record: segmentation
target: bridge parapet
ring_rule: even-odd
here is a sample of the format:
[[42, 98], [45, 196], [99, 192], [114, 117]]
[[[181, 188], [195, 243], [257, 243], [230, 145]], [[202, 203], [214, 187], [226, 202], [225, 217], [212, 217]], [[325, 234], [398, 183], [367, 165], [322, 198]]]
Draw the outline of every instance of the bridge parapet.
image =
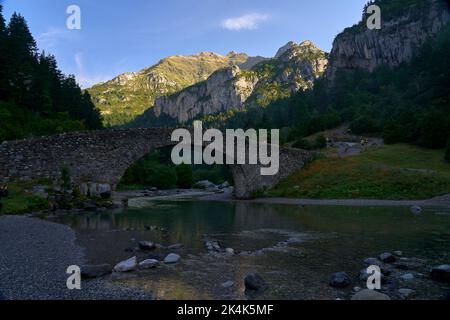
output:
[[[60, 179], [61, 170], [65, 167], [69, 168], [74, 183], [79, 185], [90, 182], [101, 184], [109, 184], [114, 188], [119, 182], [126, 170], [134, 163], [150, 152], [159, 148], [176, 144], [170, 140], [173, 129], [165, 128], [149, 128], [147, 129], [122, 129], [76, 132], [38, 138], [3, 142], [0, 146], [0, 183], [6, 183], [16, 181], [30, 181], [44, 178], [55, 181]], [[274, 176], [260, 176], [260, 165], [232, 165], [231, 168], [235, 183], [235, 190], [237, 198], [249, 198], [257, 190], [270, 187], [304, 166], [311, 158], [311, 153], [295, 149], [280, 148], [280, 169], [278, 174]]]

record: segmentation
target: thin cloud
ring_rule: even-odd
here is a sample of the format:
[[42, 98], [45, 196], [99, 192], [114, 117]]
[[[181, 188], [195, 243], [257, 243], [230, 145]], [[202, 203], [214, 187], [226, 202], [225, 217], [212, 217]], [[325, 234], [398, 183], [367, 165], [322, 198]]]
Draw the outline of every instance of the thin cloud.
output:
[[222, 21], [222, 27], [225, 29], [234, 31], [245, 30], [253, 30], [258, 29], [260, 23], [264, 22], [270, 19], [270, 17], [268, 14], [254, 13], [246, 14], [242, 16], [238, 17], [229, 18]]
[[78, 83], [83, 89], [89, 88], [96, 84], [106, 81], [112, 78], [110, 77], [112, 76], [96, 75], [91, 75], [87, 73], [86, 72], [84, 67], [83, 58], [83, 53], [79, 52], [74, 55], [74, 59], [77, 69], [77, 71], [75, 75]]
[[56, 46], [61, 42], [74, 39], [75, 37], [75, 33], [70, 31], [66, 29], [58, 28], [51, 28], [47, 30], [47, 31], [40, 34], [36, 37], [37, 43], [38, 43], [40, 47], [47, 48], [52, 48]]

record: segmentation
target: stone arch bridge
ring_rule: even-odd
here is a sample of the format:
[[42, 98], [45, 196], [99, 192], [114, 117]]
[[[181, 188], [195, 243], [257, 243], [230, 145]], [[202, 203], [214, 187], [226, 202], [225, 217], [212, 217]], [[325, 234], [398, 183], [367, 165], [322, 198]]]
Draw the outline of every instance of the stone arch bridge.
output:
[[[118, 129], [69, 133], [51, 136], [12, 141], [6, 141], [0, 144], [0, 183], [6, 183], [16, 181], [30, 181], [45, 178], [55, 181], [60, 178], [61, 169], [65, 167], [69, 168], [73, 182], [80, 186], [85, 183], [109, 184], [114, 189], [127, 169], [134, 163], [156, 149], [177, 144], [171, 141], [171, 136], [173, 129], [163, 128], [149, 128], [147, 129]], [[240, 199], [250, 198], [254, 192], [265, 187], [272, 187], [281, 180], [304, 166], [307, 161], [311, 160], [311, 153], [301, 150], [284, 148], [280, 148], [280, 168], [278, 174], [274, 176], [260, 176], [260, 165], [230, 165], [235, 187], [235, 196]]]

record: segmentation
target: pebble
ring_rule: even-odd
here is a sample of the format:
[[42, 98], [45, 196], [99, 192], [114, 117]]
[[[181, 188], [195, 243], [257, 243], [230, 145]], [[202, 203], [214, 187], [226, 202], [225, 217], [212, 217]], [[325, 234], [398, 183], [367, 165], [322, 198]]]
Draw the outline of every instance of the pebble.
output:
[[226, 289], [229, 288], [233, 287], [235, 283], [233, 282], [235, 281], [230, 281], [232, 280], [228, 281], [227, 281], [221, 284], [221, 287], [226, 288]]

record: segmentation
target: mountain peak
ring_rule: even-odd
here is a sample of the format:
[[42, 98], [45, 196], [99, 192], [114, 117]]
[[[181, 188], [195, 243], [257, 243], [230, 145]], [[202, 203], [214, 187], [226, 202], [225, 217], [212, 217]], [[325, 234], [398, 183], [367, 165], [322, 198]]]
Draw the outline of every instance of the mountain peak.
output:
[[296, 46], [296, 43], [293, 41], [289, 41], [289, 42], [280, 48], [277, 52], [275, 56], [276, 60], [278, 58], [286, 52], [295, 46]]
[[300, 46], [304, 46], [313, 47], [317, 48], [317, 47], [314, 42], [313, 42], [309, 40], [306, 40], [304, 41], [298, 45]]

